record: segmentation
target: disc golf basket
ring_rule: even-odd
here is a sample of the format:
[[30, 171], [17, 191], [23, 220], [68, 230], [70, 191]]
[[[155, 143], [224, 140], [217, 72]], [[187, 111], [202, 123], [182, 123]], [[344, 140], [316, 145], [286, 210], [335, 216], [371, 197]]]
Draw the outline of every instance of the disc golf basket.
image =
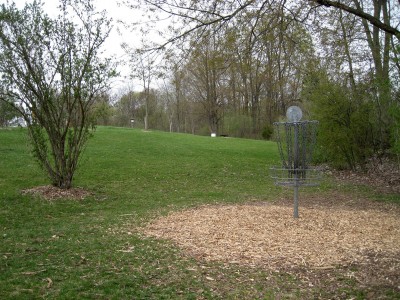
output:
[[274, 180], [276, 185], [285, 186], [290, 186], [294, 188], [294, 218], [298, 218], [298, 191], [300, 186], [314, 186], [318, 185], [321, 178], [321, 173], [318, 169], [311, 166], [312, 156], [316, 140], [316, 136], [318, 121], [300, 121], [302, 117], [302, 112], [300, 108], [296, 106], [290, 106], [286, 112], [287, 122], [274, 122], [274, 129], [278, 145], [282, 166], [278, 167], [275, 166], [271, 168], [271, 176]]

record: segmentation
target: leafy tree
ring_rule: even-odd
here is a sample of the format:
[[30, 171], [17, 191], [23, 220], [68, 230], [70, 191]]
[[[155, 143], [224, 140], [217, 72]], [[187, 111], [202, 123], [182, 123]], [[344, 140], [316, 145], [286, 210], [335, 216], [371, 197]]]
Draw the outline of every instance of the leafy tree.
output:
[[224, 53], [222, 48], [221, 50], [221, 41], [219, 36], [213, 35], [205, 35], [201, 37], [201, 42], [195, 46], [194, 46], [187, 66], [191, 76], [187, 79], [192, 89], [192, 93], [195, 97], [196, 101], [202, 105], [205, 118], [207, 119], [210, 133], [217, 133], [220, 128], [221, 114], [221, 108], [223, 104], [223, 99], [221, 91], [222, 79], [227, 68], [224, 58]]
[[184, 83], [186, 75], [184, 70], [177, 61], [177, 58], [171, 56], [167, 56], [167, 70], [169, 70], [170, 81], [167, 85], [165, 82], [163, 90], [166, 108], [168, 116], [169, 124], [169, 129], [172, 133], [174, 126], [177, 132], [186, 131], [185, 124], [185, 108], [187, 108], [187, 102], [185, 98], [184, 89]]
[[9, 122], [19, 115], [17, 113], [13, 108], [12, 106], [5, 102], [0, 101], [0, 125], [1, 127], [5, 127], [9, 125]]
[[[386, 31], [365, 19], [341, 9], [332, 9], [326, 10], [319, 8], [318, 12], [319, 26], [319, 33], [314, 34], [320, 39], [323, 50], [321, 60], [329, 73], [331, 81], [343, 87], [347, 101], [351, 101], [350, 106], [355, 110], [359, 111], [368, 106], [367, 111], [374, 128], [374, 154], [389, 154], [389, 150], [394, 144], [397, 139], [393, 137], [396, 131], [397, 121], [395, 115], [389, 112], [396, 110], [400, 103], [395, 96], [398, 86], [399, 66], [396, 60], [396, 44], [398, 40], [390, 31]], [[400, 4], [393, 1], [354, 0], [341, 2], [351, 5], [355, 10], [368, 12], [385, 25], [398, 27]], [[361, 148], [358, 152], [362, 152], [367, 148]], [[360, 124], [361, 128], [371, 121], [364, 124]], [[362, 101], [355, 101], [355, 99], [362, 99]], [[362, 143], [358, 146], [363, 147]]]
[[120, 95], [113, 105], [113, 110], [112, 125], [127, 127], [145, 128], [145, 120], [147, 119], [148, 128], [160, 130], [168, 130], [168, 118], [166, 112], [166, 107], [159, 98], [165, 96], [153, 89], [149, 89], [148, 95], [146, 91], [136, 92], [129, 87], [127, 87]]
[[33, 148], [33, 152], [40, 165], [47, 173], [54, 186], [67, 189], [71, 187], [74, 174], [81, 154], [93, 128], [90, 116], [91, 109], [97, 95], [106, 90], [110, 77], [115, 76], [111, 61], [100, 59], [101, 47], [110, 32], [110, 21], [101, 13], [95, 11], [91, 0], [60, 0], [60, 16], [54, 20], [45, 14], [41, 1], [35, 1], [20, 10], [13, 3], [2, 4], [0, 8], [0, 99], [13, 105], [25, 119]]
[[[394, 120], [394, 124], [391, 129], [391, 140], [392, 150], [393, 154], [397, 155], [397, 157], [399, 168], [400, 166], [400, 105], [396, 106], [391, 107], [390, 114], [391, 112], [392, 117]], [[400, 93], [399, 95], [396, 97], [400, 97]]]
[[96, 96], [95, 99], [92, 109], [91, 116], [93, 118], [93, 122], [97, 125], [111, 125], [111, 118], [114, 114], [114, 110], [110, 102], [110, 97], [108, 94], [104, 93], [103, 94]]

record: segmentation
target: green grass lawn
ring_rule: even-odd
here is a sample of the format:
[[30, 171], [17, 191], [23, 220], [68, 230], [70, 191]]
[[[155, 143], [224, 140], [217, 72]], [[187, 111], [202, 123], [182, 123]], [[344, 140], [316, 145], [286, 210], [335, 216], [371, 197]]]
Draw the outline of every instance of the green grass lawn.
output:
[[[271, 142], [230, 138], [214, 138], [162, 132], [147, 132], [131, 129], [99, 127], [89, 142], [73, 184], [91, 191], [94, 195], [82, 201], [64, 199], [52, 201], [47, 201], [37, 197], [21, 194], [22, 189], [48, 184], [47, 179], [33, 161], [24, 129], [0, 130], [0, 299], [34, 299], [38, 298], [71, 299], [287, 299], [324, 296], [324, 286], [303, 290], [299, 279], [283, 272], [272, 272], [256, 268], [199, 261], [187, 256], [169, 242], [144, 237], [135, 229], [156, 216], [172, 210], [212, 203], [241, 203], [251, 201], [267, 201], [282, 197], [291, 197], [291, 191], [275, 187], [269, 177], [268, 167], [279, 162], [276, 144]], [[364, 293], [350, 282], [347, 289], [337, 294], [362, 299]], [[318, 191], [323, 193], [333, 188], [328, 179]]]

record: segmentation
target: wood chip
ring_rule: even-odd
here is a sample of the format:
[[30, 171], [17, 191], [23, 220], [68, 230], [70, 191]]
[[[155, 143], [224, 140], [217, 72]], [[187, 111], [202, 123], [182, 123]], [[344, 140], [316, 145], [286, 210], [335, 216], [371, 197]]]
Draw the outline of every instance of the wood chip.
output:
[[[169, 239], [173, 241], [191, 255], [209, 261], [219, 261], [252, 265], [264, 266], [272, 269], [302, 267], [309, 267], [319, 269], [329, 269], [339, 264], [344, 265], [362, 261], [372, 253], [388, 253], [390, 257], [400, 257], [400, 211], [398, 206], [391, 207], [383, 210], [376, 208], [361, 209], [342, 205], [337, 207], [315, 206], [300, 207], [300, 219], [293, 219], [293, 207], [287, 205], [271, 204], [260, 205], [248, 204], [249, 205], [208, 206], [172, 213], [167, 216], [155, 220], [143, 230], [146, 235], [163, 239]], [[400, 261], [392, 262], [400, 269]]]

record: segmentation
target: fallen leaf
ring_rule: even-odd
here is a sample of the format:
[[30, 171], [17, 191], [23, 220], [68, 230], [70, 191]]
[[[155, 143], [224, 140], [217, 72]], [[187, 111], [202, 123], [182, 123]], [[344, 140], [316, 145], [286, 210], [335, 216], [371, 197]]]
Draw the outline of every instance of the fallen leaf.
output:
[[195, 268], [188, 268], [185, 270], [192, 271], [197, 271], [197, 269]]
[[45, 269], [37, 271], [30, 271], [20, 273], [23, 275], [35, 275], [39, 273], [45, 272], [47, 270]]
[[45, 287], [50, 288], [51, 288], [53, 284], [53, 280], [52, 282], [51, 278], [47, 278], [43, 280], [47, 281], [47, 286]]
[[206, 279], [210, 281], [214, 281], [215, 279], [211, 277], [208, 277], [207, 275]]

